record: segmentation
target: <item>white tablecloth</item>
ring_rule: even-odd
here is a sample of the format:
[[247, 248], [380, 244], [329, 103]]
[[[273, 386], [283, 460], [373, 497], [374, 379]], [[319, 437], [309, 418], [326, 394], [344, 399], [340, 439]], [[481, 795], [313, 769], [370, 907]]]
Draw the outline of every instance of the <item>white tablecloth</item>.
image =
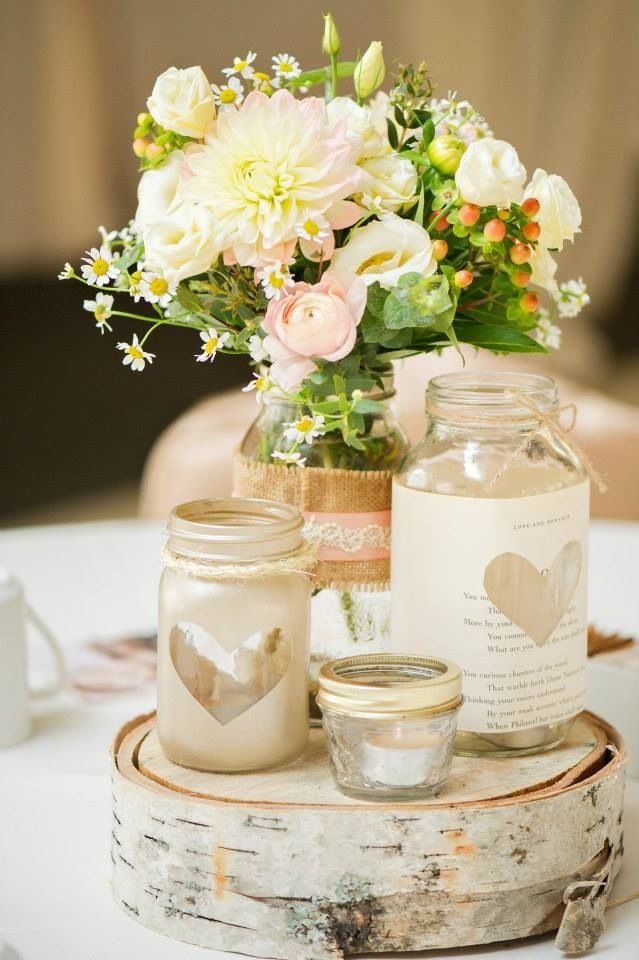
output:
[[[15, 956], [2, 950], [3, 937], [22, 960], [215, 960], [230, 956], [164, 939], [125, 916], [111, 899], [109, 884], [110, 798], [107, 751], [116, 729], [129, 717], [153, 708], [153, 694], [121, 697], [107, 704], [87, 705], [63, 697], [46, 707], [36, 719], [34, 736], [22, 745], [0, 752], [0, 960]], [[0, 531], [0, 565], [11, 569], [24, 583], [31, 603], [70, 651], [90, 638], [153, 631], [162, 529], [157, 523], [126, 521]], [[597, 523], [592, 530], [590, 574], [591, 617], [601, 628], [639, 635], [638, 571], [639, 567], [639, 525]], [[611, 960], [635, 960], [639, 954], [639, 900], [608, 911], [607, 929], [596, 951]], [[547, 960], [558, 955], [551, 935], [518, 944], [433, 952], [413, 956], [502, 960], [505, 954], [516, 960]], [[616, 898], [639, 888], [639, 781], [629, 781], [626, 804], [626, 859], [614, 893]]]

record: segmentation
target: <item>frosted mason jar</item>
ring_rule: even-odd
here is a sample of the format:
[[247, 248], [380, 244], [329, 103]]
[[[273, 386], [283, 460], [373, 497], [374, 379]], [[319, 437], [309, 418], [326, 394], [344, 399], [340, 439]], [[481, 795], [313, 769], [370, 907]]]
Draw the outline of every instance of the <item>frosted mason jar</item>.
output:
[[312, 560], [302, 537], [302, 517], [294, 507], [265, 500], [249, 499], [199, 500], [176, 507], [170, 516], [159, 600], [157, 731], [163, 751], [175, 763], [200, 770], [234, 772], [269, 768], [292, 760], [304, 750], [308, 735], [308, 709], [307, 686], [310, 586], [307, 573]]
[[391, 648], [396, 652], [444, 656], [460, 664], [464, 672], [464, 702], [459, 718], [456, 752], [473, 755], [532, 753], [551, 748], [564, 740], [575, 717], [584, 707], [587, 646], [587, 542], [589, 507], [589, 482], [583, 465], [559, 425], [560, 415], [556, 384], [548, 377], [520, 373], [458, 373], [431, 379], [426, 398], [428, 422], [425, 437], [409, 454], [394, 479], [391, 566]]

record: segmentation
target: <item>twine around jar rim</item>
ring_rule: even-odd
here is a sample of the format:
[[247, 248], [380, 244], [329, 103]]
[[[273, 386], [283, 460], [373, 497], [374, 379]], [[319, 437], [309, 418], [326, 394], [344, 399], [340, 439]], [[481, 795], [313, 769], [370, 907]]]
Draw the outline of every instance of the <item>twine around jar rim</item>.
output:
[[[562, 405], [555, 403], [546, 410], [522, 391], [509, 391], [504, 393], [504, 400], [524, 408], [528, 413], [509, 413], [501, 412], [496, 409], [483, 418], [475, 413], [465, 413], [457, 409], [453, 412], [428, 398], [426, 408], [427, 412], [436, 418], [438, 414], [456, 424], [463, 425], [476, 424], [480, 421], [497, 423], [501, 426], [521, 426], [531, 420], [535, 425], [501, 467], [488, 484], [489, 488], [495, 485], [530, 444], [531, 438], [538, 434], [544, 426], [554, 439], [563, 443], [582, 464], [587, 475], [601, 493], [607, 490], [606, 482], [583, 449], [575, 440], [567, 435], [575, 428], [577, 416], [577, 406], [573, 403]], [[561, 423], [561, 417], [569, 414], [569, 420], [564, 427]]]
[[165, 567], [195, 578], [212, 581], [236, 582], [273, 576], [295, 574], [313, 577], [316, 563], [316, 547], [305, 542], [302, 547], [294, 552], [280, 557], [248, 561], [221, 562], [212, 559], [187, 557], [165, 545], [162, 551], [161, 558]]

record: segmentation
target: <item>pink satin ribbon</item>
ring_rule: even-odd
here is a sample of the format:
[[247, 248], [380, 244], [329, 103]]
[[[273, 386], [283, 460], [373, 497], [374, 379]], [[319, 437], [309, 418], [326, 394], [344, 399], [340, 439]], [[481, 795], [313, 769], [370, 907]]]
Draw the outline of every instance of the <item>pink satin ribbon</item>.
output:
[[[371, 525], [387, 529], [391, 526], [391, 510], [373, 512], [351, 513], [334, 513], [308, 512], [304, 513], [304, 519], [309, 523], [320, 526], [327, 524], [334, 524], [346, 531], [356, 531]], [[323, 545], [319, 543], [317, 551], [317, 560], [332, 561], [348, 561], [387, 560], [390, 555], [390, 548], [381, 546], [365, 546], [355, 551], [347, 551], [333, 545]]]

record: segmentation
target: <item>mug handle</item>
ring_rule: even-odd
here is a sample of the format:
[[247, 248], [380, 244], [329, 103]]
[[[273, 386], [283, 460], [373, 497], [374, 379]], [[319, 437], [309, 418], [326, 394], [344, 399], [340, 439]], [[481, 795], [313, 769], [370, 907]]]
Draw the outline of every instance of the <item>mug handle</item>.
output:
[[30, 697], [38, 699], [51, 696], [59, 692], [64, 688], [67, 677], [67, 671], [65, 658], [59, 643], [49, 628], [31, 606], [27, 602], [26, 607], [27, 618], [50, 648], [54, 666], [54, 678], [48, 683], [35, 689], [30, 689]]

